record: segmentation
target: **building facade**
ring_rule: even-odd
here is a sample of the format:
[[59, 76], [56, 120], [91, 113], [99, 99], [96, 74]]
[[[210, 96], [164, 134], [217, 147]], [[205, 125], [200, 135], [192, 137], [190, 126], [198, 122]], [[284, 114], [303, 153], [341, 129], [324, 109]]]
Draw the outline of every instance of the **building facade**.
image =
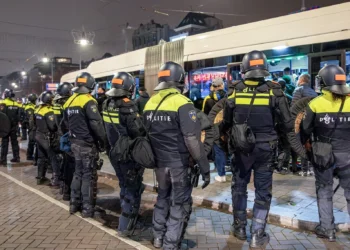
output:
[[139, 28], [135, 30], [132, 36], [132, 42], [134, 51], [135, 50], [147, 47], [153, 46], [158, 44], [160, 40], [169, 41], [170, 36], [174, 35], [174, 31], [172, 30], [168, 24], [161, 25], [151, 20], [151, 22], [146, 24], [140, 24]]

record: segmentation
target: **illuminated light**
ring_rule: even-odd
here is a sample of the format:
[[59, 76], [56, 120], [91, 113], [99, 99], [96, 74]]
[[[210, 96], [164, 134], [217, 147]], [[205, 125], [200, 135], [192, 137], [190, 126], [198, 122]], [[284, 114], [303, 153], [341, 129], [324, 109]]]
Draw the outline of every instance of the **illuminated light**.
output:
[[275, 60], [270, 61], [273, 63], [275, 63]]
[[211, 80], [217, 78], [226, 78], [227, 80], [227, 72], [215, 72], [211, 73], [202, 73], [197, 75], [193, 75], [193, 80], [196, 82], [206, 81]]
[[15, 86], [16, 86], [16, 82], [15, 84], [14, 82], [10, 85]]
[[294, 58], [292, 57], [287, 57], [283, 59], [287, 60], [292, 60]]
[[49, 61], [50, 60], [46, 57], [42, 58], [42, 60], [43, 63], [48, 63]]
[[25, 76], [26, 74], [25, 70], [24, 72], [23, 70], [21, 73], [22, 76]]
[[273, 50], [284, 50], [288, 48], [288, 46], [286, 45], [282, 45], [280, 46], [274, 47]]
[[80, 45], [85, 46], [89, 44], [87, 43], [89, 43], [87, 39], [81, 39], [79, 42]]

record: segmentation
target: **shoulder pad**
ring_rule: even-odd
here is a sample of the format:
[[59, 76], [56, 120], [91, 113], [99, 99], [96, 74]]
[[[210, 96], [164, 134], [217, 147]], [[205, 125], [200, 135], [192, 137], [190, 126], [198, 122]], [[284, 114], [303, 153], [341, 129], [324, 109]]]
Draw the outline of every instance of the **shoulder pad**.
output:
[[275, 89], [281, 89], [281, 87], [279, 83], [278, 82], [270, 81], [266, 81], [266, 83], [270, 88]]
[[235, 89], [240, 91], [246, 88], [246, 85], [241, 81], [238, 81], [234, 82], [232, 87]]

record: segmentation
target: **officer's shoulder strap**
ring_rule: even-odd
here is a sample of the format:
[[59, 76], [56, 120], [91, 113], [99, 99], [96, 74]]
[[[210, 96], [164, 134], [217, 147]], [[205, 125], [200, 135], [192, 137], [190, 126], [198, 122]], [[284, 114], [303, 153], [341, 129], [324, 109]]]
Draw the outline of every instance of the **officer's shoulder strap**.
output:
[[284, 96], [284, 93], [283, 92], [280, 84], [276, 82], [270, 81], [266, 81], [266, 85], [268, 86], [271, 91], [270, 92], [273, 96], [280, 97]]

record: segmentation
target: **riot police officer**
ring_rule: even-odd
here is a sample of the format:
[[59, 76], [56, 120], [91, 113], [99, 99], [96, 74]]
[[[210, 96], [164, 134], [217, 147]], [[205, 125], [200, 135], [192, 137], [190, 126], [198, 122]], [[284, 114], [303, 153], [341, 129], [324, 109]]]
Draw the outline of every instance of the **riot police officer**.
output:
[[156, 178], [159, 184], [158, 189], [158, 196], [153, 215], [153, 232], [154, 238], [153, 245], [157, 248], [163, 247], [163, 249], [179, 249], [183, 238], [192, 209], [192, 200], [191, 196], [192, 190], [190, 171], [190, 156], [199, 165], [204, 182], [202, 188], [205, 188], [210, 182], [209, 163], [203, 145], [200, 140], [201, 130], [201, 125], [197, 118], [196, 110], [192, 102], [187, 98], [181, 94], [184, 86], [184, 79], [185, 73], [183, 68], [179, 64], [172, 62], [166, 62], [160, 69], [158, 75], [158, 85], [154, 90], [159, 92], [151, 97], [147, 103], [144, 110], [144, 119], [156, 161]]
[[[350, 143], [349, 139], [350, 133], [350, 89], [346, 84], [346, 75], [344, 71], [341, 67], [334, 65], [327, 65], [318, 72], [316, 90], [322, 91], [322, 95], [312, 100], [307, 107], [305, 116], [302, 125], [302, 135], [304, 142], [312, 134], [312, 138], [314, 168], [316, 180], [316, 192], [320, 223], [315, 230], [317, 236], [328, 239], [330, 241], [336, 241], [333, 211], [333, 179], [334, 175], [338, 176], [340, 185], [344, 190], [344, 195], [347, 201], [347, 208], [350, 216], [350, 160], [349, 156], [350, 148]], [[323, 164], [318, 164], [318, 158], [324, 157], [326, 159], [334, 154], [334, 161], [330, 161], [328, 165], [325, 166], [326, 160], [322, 160]], [[323, 149], [330, 148], [329, 152], [325, 151], [316, 153], [317, 148], [315, 145], [319, 143], [324, 145]]]
[[1, 149], [1, 154], [0, 165], [7, 166], [7, 156], [9, 143], [10, 139], [13, 153], [13, 159], [10, 161], [14, 163], [16, 162], [20, 162], [19, 147], [17, 139], [18, 124], [20, 116], [20, 110], [21, 106], [17, 102], [12, 99], [15, 96], [12, 90], [6, 89], [3, 94], [4, 98], [0, 105], [0, 111], [6, 114], [10, 120], [11, 124], [11, 129], [10, 133], [6, 136], [2, 138]]
[[[126, 136], [134, 139], [144, 133], [142, 122], [137, 112], [137, 108], [134, 102], [130, 99], [134, 92], [135, 88], [135, 80], [129, 73], [123, 72], [119, 72], [112, 80], [112, 89], [107, 92], [106, 94], [108, 98], [103, 105], [103, 119], [105, 124], [108, 140], [111, 147], [113, 147], [121, 136]], [[118, 233], [123, 236], [130, 236], [136, 224], [141, 201], [141, 195], [144, 189], [144, 185], [142, 183], [143, 169], [134, 162], [130, 160], [125, 162], [116, 162], [115, 157], [111, 151], [110, 158], [119, 180], [122, 213], [119, 219]]]
[[81, 210], [83, 217], [93, 217], [95, 212], [95, 208], [97, 188], [97, 166], [96, 161], [98, 157], [98, 151], [104, 152], [106, 134], [103, 128], [103, 122], [100, 114], [99, 114], [96, 100], [90, 94], [93, 90], [96, 84], [95, 79], [88, 73], [84, 72], [76, 77], [76, 87], [71, 90], [75, 93], [64, 103], [64, 119], [68, 126], [70, 135], [71, 147], [75, 160], [75, 170], [73, 180], [71, 186], [70, 213], [75, 213]]
[[34, 114], [36, 106], [37, 95], [35, 94], [29, 94], [27, 98], [28, 102], [25, 107], [25, 121], [28, 125], [28, 137], [29, 135], [28, 141], [27, 156], [27, 160], [33, 161], [34, 159], [35, 136], [35, 129]]
[[53, 136], [57, 131], [57, 127], [55, 122], [54, 113], [52, 109], [52, 103], [54, 96], [51, 91], [44, 91], [39, 97], [38, 107], [35, 111], [35, 121], [36, 129], [35, 138], [37, 143], [38, 157], [38, 169], [37, 184], [40, 185], [44, 184], [46, 180], [45, 176], [46, 174], [48, 163], [50, 163], [53, 169], [51, 181], [51, 186], [54, 188], [59, 188], [59, 164], [55, 153], [53, 148], [52, 141]]
[[[261, 247], [265, 245], [269, 242], [269, 236], [265, 231], [266, 224], [272, 196], [272, 184], [273, 168], [274, 150], [276, 146], [277, 134], [274, 128], [275, 123], [274, 116], [280, 117], [277, 121], [283, 121], [284, 132], [288, 132], [292, 130], [291, 116], [289, 111], [288, 102], [278, 83], [273, 83], [264, 79], [269, 75], [266, 56], [261, 51], [252, 51], [244, 56], [241, 67], [241, 73], [244, 74], [244, 80], [234, 83], [233, 88], [233, 92], [227, 99], [222, 126], [224, 132], [229, 129], [233, 132], [241, 131], [240, 135], [231, 135], [231, 139], [235, 145], [235, 156], [236, 164], [232, 188], [232, 202], [234, 213], [234, 222], [232, 226], [233, 232], [236, 237], [244, 241], [247, 238], [246, 233], [247, 215], [246, 211], [247, 205], [247, 185], [250, 181], [251, 173], [254, 169], [255, 201], [253, 211], [252, 228], [251, 226], [252, 239], [250, 245], [252, 247]], [[245, 140], [249, 144], [241, 144], [237, 140], [247, 135], [251, 136]]]
[[[73, 86], [71, 83], [65, 82], [58, 86], [56, 94], [54, 98], [54, 102], [53, 111], [54, 111], [56, 124], [58, 128], [58, 134], [59, 138], [68, 133], [68, 129], [63, 121], [63, 106], [72, 94], [72, 90]], [[63, 157], [61, 164], [60, 174], [61, 180], [61, 186], [62, 190], [61, 191], [63, 195], [63, 200], [69, 201], [70, 199], [71, 188], [70, 188], [72, 181], [75, 167], [75, 163], [74, 156], [72, 152], [60, 152]]]

